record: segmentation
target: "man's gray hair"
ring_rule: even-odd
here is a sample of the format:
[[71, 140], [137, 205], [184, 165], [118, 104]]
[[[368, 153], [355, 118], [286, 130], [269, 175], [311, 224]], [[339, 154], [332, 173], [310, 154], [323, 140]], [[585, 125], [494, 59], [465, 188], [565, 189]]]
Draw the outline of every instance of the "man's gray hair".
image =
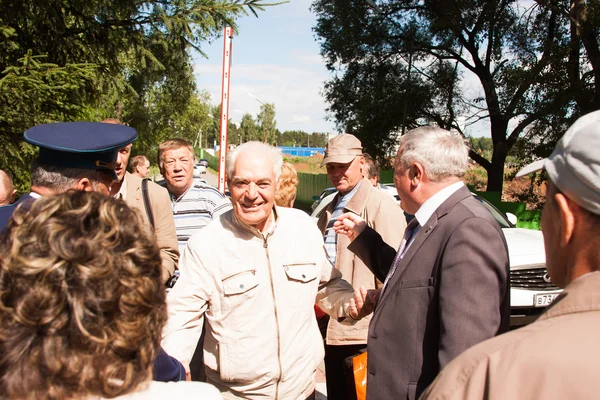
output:
[[97, 190], [99, 184], [107, 180], [107, 173], [97, 170], [85, 168], [71, 168], [39, 163], [35, 160], [32, 165], [31, 178], [32, 186], [44, 187], [52, 190], [61, 193], [74, 188], [78, 181], [83, 178], [88, 178], [90, 181], [94, 190]]
[[275, 147], [265, 143], [256, 141], [250, 141], [238, 146], [230, 152], [228, 153], [227, 160], [227, 166], [226, 171], [229, 180], [233, 177], [234, 168], [236, 161], [240, 154], [245, 153], [251, 153], [262, 158], [271, 160], [274, 168], [275, 178], [277, 181], [280, 176], [283, 162], [283, 158], [281, 150]]
[[400, 158], [398, 161], [404, 169], [408, 168], [412, 163], [417, 162], [423, 166], [428, 178], [434, 182], [439, 182], [448, 178], [453, 177], [462, 178], [465, 174], [467, 168], [469, 148], [465, 139], [459, 135], [438, 127], [432, 126], [425, 126], [411, 130], [404, 135], [400, 137]]

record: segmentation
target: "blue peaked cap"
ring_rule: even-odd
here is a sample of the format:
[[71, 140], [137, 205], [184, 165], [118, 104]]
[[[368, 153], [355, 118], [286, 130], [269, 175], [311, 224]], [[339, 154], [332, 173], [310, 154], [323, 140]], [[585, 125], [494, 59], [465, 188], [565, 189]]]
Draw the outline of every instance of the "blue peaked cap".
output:
[[119, 150], [137, 139], [138, 135], [137, 131], [130, 127], [117, 124], [94, 122], [61, 122], [38, 125], [27, 130], [24, 135], [24, 139], [29, 143], [39, 147], [38, 161], [42, 164], [46, 164], [70, 168], [80, 168], [107, 171], [116, 181], [115, 164]]

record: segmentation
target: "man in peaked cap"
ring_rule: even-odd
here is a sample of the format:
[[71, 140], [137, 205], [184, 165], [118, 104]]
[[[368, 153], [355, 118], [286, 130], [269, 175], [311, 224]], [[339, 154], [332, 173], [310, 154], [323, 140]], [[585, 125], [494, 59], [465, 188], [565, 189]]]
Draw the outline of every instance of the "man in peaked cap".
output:
[[[139, 137], [135, 129], [123, 125], [91, 122], [62, 122], [39, 125], [26, 131], [24, 137], [27, 142], [39, 147], [39, 155], [32, 165], [31, 177], [32, 183], [31, 192], [22, 196], [15, 204], [0, 208], [0, 230], [6, 227], [11, 216], [17, 206], [28, 207], [28, 203], [40, 197], [61, 193], [70, 190], [97, 191], [109, 196], [111, 186], [118, 178], [115, 169], [119, 150], [129, 145]], [[175, 381], [185, 379], [185, 370], [181, 364], [164, 352], [161, 348], [154, 363], [154, 380]]]
[[518, 173], [517, 178], [544, 168], [548, 175], [546, 201], [541, 218], [545, 247], [547, 268], [553, 283], [565, 289], [533, 324], [481, 343], [465, 352], [446, 367], [424, 394], [424, 399], [597, 399], [600, 388], [597, 372], [600, 366], [600, 349], [598, 342], [600, 331], [600, 110], [579, 118], [566, 132], [549, 158], [531, 164]]
[[[376, 230], [386, 242], [397, 248], [403, 236], [406, 221], [401, 209], [390, 196], [374, 187], [369, 180], [362, 177], [365, 164], [361, 141], [351, 134], [342, 134], [334, 137], [329, 141], [325, 149], [325, 157], [322, 164], [326, 166], [328, 177], [339, 192], [318, 220], [318, 226], [324, 237], [325, 247], [330, 261], [353, 287], [363, 286], [369, 289], [379, 288], [382, 284], [367, 267], [363, 261], [348, 249], [349, 239], [343, 235], [339, 235], [331, 229], [338, 217], [344, 213], [351, 212], [365, 219], [370, 227]], [[329, 400], [339, 400], [356, 399], [356, 395], [351, 358], [366, 349], [368, 328], [371, 317], [364, 318], [355, 325], [350, 326], [331, 319], [327, 322], [328, 316], [323, 316], [319, 321], [321, 326], [327, 324], [325, 360], [327, 391]]]
[[29, 143], [39, 147], [39, 155], [32, 165], [31, 176], [32, 184], [30, 193], [22, 196], [15, 204], [0, 208], [0, 229], [5, 227], [16, 206], [41, 196], [50, 195], [73, 189], [87, 191], [97, 191], [108, 195], [112, 182], [117, 179], [115, 172], [115, 163], [119, 149], [131, 143], [137, 139], [137, 132], [132, 128], [124, 126], [118, 126], [89, 122], [61, 122], [39, 125], [31, 128], [25, 132], [24, 139]]

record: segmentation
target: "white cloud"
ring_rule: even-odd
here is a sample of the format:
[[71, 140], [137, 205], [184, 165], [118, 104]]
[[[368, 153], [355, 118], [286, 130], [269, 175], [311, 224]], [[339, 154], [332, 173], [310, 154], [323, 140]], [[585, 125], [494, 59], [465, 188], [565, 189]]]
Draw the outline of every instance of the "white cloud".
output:
[[[232, 65], [231, 70], [230, 101], [230, 118], [235, 122], [239, 121], [244, 113], [249, 113], [255, 117], [260, 109], [260, 103], [275, 103], [277, 126], [281, 131], [290, 130], [303, 130], [309, 132], [331, 132], [334, 128], [332, 123], [324, 120], [327, 106], [320, 94], [323, 83], [328, 77], [325, 68], [314, 68], [310, 63], [300, 64], [294, 66], [267, 64], [246, 64]], [[207, 90], [211, 95], [213, 104], [219, 103], [221, 96], [221, 66], [216, 64], [201, 63], [196, 65], [194, 70], [197, 77], [198, 87]], [[258, 99], [253, 98], [250, 93]]]
[[292, 123], [301, 123], [312, 122], [312, 118], [306, 115], [294, 115], [292, 119]]
[[291, 51], [290, 54], [290, 58], [302, 64], [307, 65], [317, 65], [321, 66], [325, 64], [320, 54], [306, 51]]

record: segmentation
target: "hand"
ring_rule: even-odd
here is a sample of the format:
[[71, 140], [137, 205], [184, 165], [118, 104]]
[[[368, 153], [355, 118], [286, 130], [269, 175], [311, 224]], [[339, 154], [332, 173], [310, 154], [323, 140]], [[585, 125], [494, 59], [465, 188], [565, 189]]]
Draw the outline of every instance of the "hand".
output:
[[185, 361], [180, 361], [180, 362], [184, 368], [185, 372], [185, 380], [187, 381], [191, 381], [191, 375], [189, 363]]
[[353, 213], [345, 213], [338, 217], [332, 228], [336, 233], [345, 235], [349, 238], [351, 242], [359, 235], [364, 231], [367, 225], [366, 221], [359, 216]]
[[358, 320], [368, 315], [373, 312], [374, 307], [373, 298], [373, 294], [370, 292], [379, 292], [374, 290], [368, 290], [361, 286], [359, 289], [355, 289], [354, 296], [350, 301], [348, 312], [349, 316], [353, 319]]

